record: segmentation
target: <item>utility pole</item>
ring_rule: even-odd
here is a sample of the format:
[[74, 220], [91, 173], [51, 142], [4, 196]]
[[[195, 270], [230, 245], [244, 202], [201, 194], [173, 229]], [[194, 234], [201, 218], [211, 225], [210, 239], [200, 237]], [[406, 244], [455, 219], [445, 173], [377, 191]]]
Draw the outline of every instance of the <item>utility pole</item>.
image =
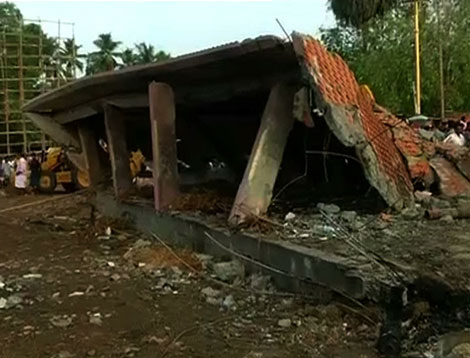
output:
[[419, 12], [420, 8], [419, 3], [420, 0], [414, 0], [415, 12], [415, 47], [416, 79], [415, 77], [416, 85], [415, 83], [416, 88], [415, 111], [417, 115], [421, 115], [421, 77], [420, 54], [420, 33], [419, 16]]
[[442, 15], [441, 10], [442, 12], [442, 0], [438, 0], [437, 5], [438, 34], [439, 38], [439, 65], [440, 87], [440, 93], [441, 121], [445, 121], [445, 92], [444, 71], [443, 38], [442, 21], [441, 17]]

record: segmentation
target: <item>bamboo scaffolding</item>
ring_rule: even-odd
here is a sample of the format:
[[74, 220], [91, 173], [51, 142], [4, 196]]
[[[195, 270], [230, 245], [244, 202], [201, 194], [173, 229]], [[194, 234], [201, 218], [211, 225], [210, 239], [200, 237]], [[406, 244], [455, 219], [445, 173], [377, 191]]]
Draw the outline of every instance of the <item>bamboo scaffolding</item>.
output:
[[[74, 24], [62, 21], [36, 20], [26, 19], [16, 27], [14, 31], [2, 32], [0, 38], [0, 108], [0, 148], [0, 156], [9, 155], [36, 150], [45, 150], [51, 142], [23, 113], [20, 108], [29, 100], [40, 94], [57, 87], [66, 82], [75, 78], [76, 74], [74, 68], [71, 76], [61, 76], [62, 64], [69, 61], [74, 62], [77, 55], [74, 48], [72, 55], [63, 55], [59, 53], [61, 45], [67, 40], [71, 40], [75, 45]], [[42, 24], [57, 24], [57, 36], [46, 35], [58, 44], [56, 52], [52, 54], [45, 53], [46, 46], [51, 43], [43, 41], [45, 34]], [[37, 34], [25, 33], [26, 24], [37, 23], [42, 30]], [[62, 29], [65, 25], [71, 32], [71, 37], [64, 36]], [[41, 73], [38, 77], [31, 76], [32, 73]]]

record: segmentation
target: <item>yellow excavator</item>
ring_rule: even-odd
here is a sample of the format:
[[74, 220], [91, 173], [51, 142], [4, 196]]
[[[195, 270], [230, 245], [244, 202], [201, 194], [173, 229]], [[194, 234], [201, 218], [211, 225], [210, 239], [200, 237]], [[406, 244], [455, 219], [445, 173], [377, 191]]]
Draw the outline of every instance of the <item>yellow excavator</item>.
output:
[[[41, 173], [39, 185], [39, 190], [44, 193], [53, 193], [58, 185], [62, 185], [66, 191], [70, 192], [75, 190], [88, 188], [90, 184], [89, 176], [87, 172], [79, 169], [71, 162], [67, 156], [67, 153], [60, 147], [52, 147], [47, 150], [44, 160], [41, 165]], [[130, 154], [130, 170], [133, 179], [143, 170], [145, 158], [141, 151], [138, 150]]]
[[41, 174], [39, 184], [39, 190], [44, 193], [53, 193], [59, 184], [63, 186], [65, 190], [70, 192], [79, 189], [87, 188], [89, 185], [89, 180], [88, 173], [80, 170], [74, 166], [67, 156], [65, 151], [60, 147], [52, 147], [47, 150], [46, 155], [41, 165]]

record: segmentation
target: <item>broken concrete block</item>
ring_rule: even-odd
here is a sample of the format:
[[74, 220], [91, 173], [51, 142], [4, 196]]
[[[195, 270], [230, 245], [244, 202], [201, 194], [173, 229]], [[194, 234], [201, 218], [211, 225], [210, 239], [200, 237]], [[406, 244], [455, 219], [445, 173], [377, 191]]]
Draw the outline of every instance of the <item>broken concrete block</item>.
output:
[[285, 217], [285, 221], [291, 221], [296, 218], [296, 215], [294, 213], [290, 212], [288, 213], [287, 213]]
[[213, 298], [219, 296], [221, 292], [222, 291], [214, 289], [211, 287], [207, 287], [201, 290], [201, 294], [202, 294], [207, 297], [211, 297]]
[[289, 328], [292, 324], [292, 323], [291, 319], [287, 319], [289, 318], [285, 319], [280, 319], [278, 322], [278, 326], [284, 328]]
[[354, 224], [357, 218], [357, 213], [354, 211], [343, 211], [340, 216], [342, 220], [349, 224]]
[[454, 197], [461, 196], [470, 195], [470, 182], [456, 169], [452, 163], [447, 160], [443, 158], [438, 157], [431, 159], [430, 163], [434, 170], [435, 170], [439, 180], [439, 188], [442, 194], [446, 197], [452, 198]]
[[448, 200], [440, 199], [435, 197], [431, 197], [430, 201], [431, 207], [436, 208], [442, 209], [446, 209], [451, 208], [451, 204]]
[[237, 278], [244, 279], [245, 270], [243, 264], [236, 260], [233, 260], [228, 262], [215, 263], [213, 266], [213, 271], [217, 278], [223, 281], [228, 282], [233, 282]]
[[334, 204], [330, 204], [318, 203], [317, 206], [318, 209], [325, 212], [327, 214], [337, 214], [341, 211], [340, 207]]
[[452, 216], [453, 215], [446, 214], [448, 215], [446, 215], [441, 218], [440, 217], [440, 221], [447, 223], [452, 223], [454, 220]]
[[423, 215], [420, 211], [415, 208], [406, 208], [401, 211], [401, 216], [406, 220], [415, 220], [421, 218]]

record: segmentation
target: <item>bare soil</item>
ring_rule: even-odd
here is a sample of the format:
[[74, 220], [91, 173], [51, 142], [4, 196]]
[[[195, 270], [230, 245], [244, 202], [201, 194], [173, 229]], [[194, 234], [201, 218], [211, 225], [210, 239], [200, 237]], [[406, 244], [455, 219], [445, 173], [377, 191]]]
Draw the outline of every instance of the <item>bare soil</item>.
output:
[[[16, 196], [9, 194], [0, 198], [0, 308], [3, 298], [10, 302], [12, 295], [18, 299], [15, 304], [0, 309], [0, 358], [133, 357], [284, 357], [376, 357], [374, 345], [378, 334], [377, 324], [365, 318], [371, 316], [369, 311], [328, 302], [320, 305], [301, 297], [287, 298], [274, 295], [262, 296], [253, 294], [248, 287], [243, 291], [217, 286], [201, 278], [208, 273], [201, 268], [199, 275], [182, 267], [155, 242], [147, 253], [131, 261], [126, 254], [138, 239], [149, 239], [127, 228], [125, 223], [112, 221], [99, 216], [93, 221], [91, 214], [92, 210], [85, 195], [70, 196]], [[209, 286], [218, 289], [222, 298], [232, 294], [236, 303], [227, 309], [207, 301], [200, 290]], [[1, 210], [50, 198], [58, 200], [2, 213]], [[178, 254], [197, 268], [199, 261], [193, 254], [176, 250]], [[281, 327], [278, 323], [280, 319], [291, 319], [291, 326]], [[110, 226], [113, 234], [108, 238], [105, 232]]]

